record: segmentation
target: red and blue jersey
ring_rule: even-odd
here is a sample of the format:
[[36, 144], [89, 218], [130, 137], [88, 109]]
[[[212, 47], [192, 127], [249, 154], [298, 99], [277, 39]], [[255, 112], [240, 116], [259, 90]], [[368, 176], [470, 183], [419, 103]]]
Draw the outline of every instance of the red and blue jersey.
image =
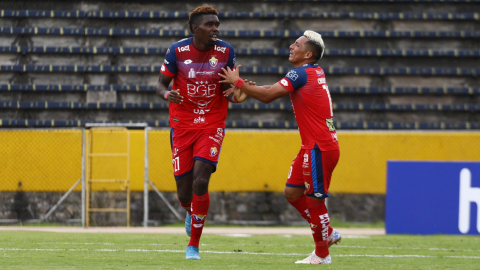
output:
[[327, 86], [323, 69], [316, 64], [307, 64], [290, 70], [284, 78], [278, 82], [290, 92], [290, 97], [302, 141], [302, 149], [312, 149], [318, 146], [320, 150], [325, 151], [339, 149], [337, 136], [335, 128], [333, 124], [333, 108], [329, 90]]
[[202, 51], [196, 48], [193, 43], [193, 38], [186, 38], [171, 45], [167, 51], [164, 62], [161, 68], [161, 73], [174, 78], [173, 81], [172, 89], [179, 89], [181, 94], [184, 98], [182, 104], [169, 103], [170, 126], [174, 128], [194, 129], [217, 128], [225, 128], [225, 121], [227, 116], [228, 106], [228, 101], [223, 95], [223, 90], [219, 81], [223, 79], [217, 74], [222, 72], [221, 68], [229, 67], [233, 69], [235, 64], [235, 56], [233, 48], [230, 44], [218, 39], [215, 44], [211, 49], [206, 51]]

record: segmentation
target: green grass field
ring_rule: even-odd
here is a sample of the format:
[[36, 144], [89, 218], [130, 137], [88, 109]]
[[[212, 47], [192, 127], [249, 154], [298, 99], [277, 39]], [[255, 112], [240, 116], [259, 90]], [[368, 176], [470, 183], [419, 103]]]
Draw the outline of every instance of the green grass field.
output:
[[320, 267], [326, 269], [480, 269], [480, 236], [448, 236], [444, 235], [424, 236], [397, 235], [375, 236], [345, 236], [341, 243], [330, 248], [333, 261], [332, 265], [294, 265], [295, 261], [306, 257], [313, 249], [313, 242], [311, 236], [271, 235], [243, 235], [236, 236], [207, 234], [203, 235], [200, 248], [201, 261], [185, 260], [184, 251], [188, 242], [188, 236], [179, 234], [150, 234], [78, 233], [61, 233], [14, 231], [0, 231], [0, 269], [276, 269], [308, 269]]

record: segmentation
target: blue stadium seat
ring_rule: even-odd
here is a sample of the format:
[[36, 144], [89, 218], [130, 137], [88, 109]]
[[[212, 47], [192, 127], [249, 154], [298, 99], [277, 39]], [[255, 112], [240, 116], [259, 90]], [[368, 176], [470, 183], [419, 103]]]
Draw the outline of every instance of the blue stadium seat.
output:
[[[325, 49], [325, 55], [330, 56], [361, 56], [384, 57], [390, 56], [393, 57], [480, 57], [480, 50], [450, 49], [405, 49], [401, 50], [397, 49]], [[22, 46], [0, 46], [0, 53], [32, 53], [65, 54], [124, 54], [143, 55], [147, 54], [154, 55], [164, 55], [168, 48], [124, 47], [48, 47], [38, 46], [34, 47]], [[235, 50], [236, 55], [274, 55], [285, 56], [289, 55], [289, 49], [244, 49], [240, 48]]]
[[[332, 19], [347, 18], [376, 20], [479, 20], [479, 13], [385, 13], [374, 12], [370, 13], [365, 12], [361, 13], [351, 12], [219, 12], [218, 18], [234, 18], [238, 19], [243, 18], [295, 18]], [[76, 10], [68, 11], [46, 10], [0, 10], [0, 17], [9, 18], [9, 17], [18, 18], [80, 18], [131, 19], [165, 19], [188, 18], [188, 12], [146, 11], [82, 11]]]
[[[91, 36], [134, 36], [169, 37], [187, 37], [191, 36], [189, 30], [137, 29], [117, 29], [71, 28], [16, 27], [0, 27], [0, 34], [59, 35], [72, 35], [76, 36], [80, 35]], [[415, 30], [405, 31], [375, 31], [365, 30], [367, 31], [347, 30], [331, 31], [315, 30], [325, 38], [419, 38], [454, 38], [458, 39], [465, 38], [480, 38], [480, 31], [419, 31]], [[224, 37], [263, 38], [294, 38], [303, 35], [304, 31], [300, 30], [220, 30], [220, 36]]]

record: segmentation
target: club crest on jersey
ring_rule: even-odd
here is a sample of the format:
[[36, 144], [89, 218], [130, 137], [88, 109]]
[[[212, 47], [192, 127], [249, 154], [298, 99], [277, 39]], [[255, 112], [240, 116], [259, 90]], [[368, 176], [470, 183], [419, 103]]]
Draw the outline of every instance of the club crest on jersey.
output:
[[214, 54], [210, 60], [209, 59], [209, 63], [211, 67], [211, 68], [215, 68], [217, 66], [218, 62], [218, 60], [215, 56]]
[[210, 151], [210, 155], [211, 157], [216, 156], [218, 152], [217, 147], [213, 146], [214, 147], [211, 147]]
[[201, 222], [205, 219], [206, 215], [199, 215], [193, 214], [192, 216], [195, 221], [197, 222]]

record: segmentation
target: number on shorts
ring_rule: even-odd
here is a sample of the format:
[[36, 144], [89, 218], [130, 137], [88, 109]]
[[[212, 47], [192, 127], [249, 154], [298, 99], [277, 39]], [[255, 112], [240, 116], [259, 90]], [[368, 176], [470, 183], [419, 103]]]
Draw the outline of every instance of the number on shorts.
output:
[[180, 166], [179, 157], [175, 157], [172, 161], [172, 162], [174, 166], [174, 171], [176, 172], [180, 170]]

